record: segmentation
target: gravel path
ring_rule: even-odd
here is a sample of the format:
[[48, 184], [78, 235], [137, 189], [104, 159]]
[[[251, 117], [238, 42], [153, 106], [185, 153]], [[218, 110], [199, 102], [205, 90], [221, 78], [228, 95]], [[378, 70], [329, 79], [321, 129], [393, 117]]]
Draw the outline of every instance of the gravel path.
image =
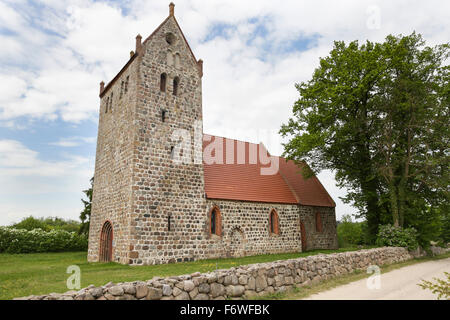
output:
[[[309, 296], [306, 300], [381, 300], [436, 300], [438, 295], [434, 295], [430, 290], [425, 290], [417, 285], [422, 280], [431, 280], [435, 277], [444, 279], [444, 271], [450, 272], [450, 258], [445, 259], [420, 263], [405, 267], [381, 274], [379, 279], [380, 289], [369, 289], [367, 285], [368, 279], [359, 280], [333, 289]], [[377, 284], [372, 277], [370, 284], [373, 286]]]

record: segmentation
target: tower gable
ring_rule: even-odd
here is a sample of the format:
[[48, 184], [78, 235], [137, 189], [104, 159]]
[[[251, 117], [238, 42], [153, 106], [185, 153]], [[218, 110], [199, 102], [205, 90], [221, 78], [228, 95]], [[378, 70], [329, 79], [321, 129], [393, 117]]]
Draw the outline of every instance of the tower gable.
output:
[[[197, 71], [200, 77], [202, 77], [202, 60], [197, 60], [184, 35], [174, 15], [169, 15], [153, 33], [142, 43], [143, 51], [143, 55], [152, 55], [158, 57], [158, 62], [162, 64], [167, 64], [174, 67], [177, 62], [176, 58], [176, 54], [180, 55], [179, 67], [190, 68]], [[172, 56], [169, 55], [170, 52]]]

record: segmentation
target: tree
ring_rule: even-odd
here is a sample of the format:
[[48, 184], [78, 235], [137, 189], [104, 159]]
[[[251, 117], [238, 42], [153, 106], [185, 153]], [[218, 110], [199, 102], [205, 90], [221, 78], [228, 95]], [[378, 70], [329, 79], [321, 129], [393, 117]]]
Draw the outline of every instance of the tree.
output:
[[361, 222], [353, 222], [350, 215], [344, 215], [341, 220], [337, 226], [337, 230], [339, 245], [340, 247], [344, 247], [353, 245], [358, 245], [363, 243], [362, 224]]
[[[294, 103], [292, 119], [281, 127], [280, 134], [291, 139], [284, 145], [286, 157], [296, 161], [306, 160], [311, 165], [311, 172], [303, 171], [305, 177], [324, 169], [334, 170], [339, 187], [344, 186], [350, 191], [343, 201], [352, 202], [359, 210], [359, 217], [366, 217], [371, 242], [375, 239], [379, 225], [390, 223], [403, 226], [406, 217], [418, 210], [422, 212], [429, 206], [442, 204], [449, 197], [445, 189], [448, 184], [448, 149], [449, 133], [448, 128], [449, 118], [448, 109], [449, 103], [448, 67], [442, 66], [448, 56], [448, 45], [437, 46], [433, 48], [425, 47], [421, 36], [414, 33], [409, 36], [387, 36], [385, 43], [373, 43], [369, 41], [360, 46], [356, 40], [347, 45], [342, 41], [336, 42], [328, 57], [322, 58], [310, 81], [295, 85], [301, 97]], [[414, 201], [417, 197], [426, 201]]]
[[32, 216], [27, 217], [23, 219], [19, 222], [10, 226], [15, 229], [24, 229], [30, 231], [36, 229], [42, 229], [43, 231], [60, 230], [64, 230], [70, 232], [77, 232], [80, 227], [80, 223], [76, 221], [70, 219], [66, 220], [62, 218], [57, 217], [37, 218]]
[[50, 229], [48, 225], [42, 220], [44, 219], [35, 218], [32, 216], [28, 216], [30, 217], [24, 218], [19, 222], [12, 225], [11, 226], [12, 228], [17, 229], [24, 229], [30, 231], [36, 229], [41, 229], [45, 231], [50, 231]]
[[381, 156], [375, 166], [385, 182], [389, 196], [390, 208], [395, 226], [404, 226], [407, 208], [413, 208], [417, 212], [417, 207], [411, 206], [411, 200], [407, 206], [408, 198], [413, 199], [422, 191], [423, 199], [428, 200], [429, 204], [440, 194], [444, 196], [449, 181], [447, 168], [449, 159], [445, 152], [449, 145], [449, 111], [448, 98], [442, 90], [448, 90], [448, 67], [442, 66], [449, 55], [448, 46], [444, 45], [433, 48], [425, 47], [421, 36], [413, 33], [411, 36], [398, 38], [389, 35], [383, 45], [384, 68], [383, 77], [379, 84], [376, 106], [380, 113], [376, 120], [378, 131], [376, 152]]
[[94, 178], [93, 176], [90, 180], [91, 187], [87, 190], [83, 190], [83, 192], [86, 196], [88, 200], [81, 199], [82, 203], [83, 201], [84, 208], [82, 212], [80, 214], [81, 225], [80, 226], [79, 233], [82, 234], [88, 235], [89, 233], [90, 218], [91, 214], [92, 202], [93, 188]]

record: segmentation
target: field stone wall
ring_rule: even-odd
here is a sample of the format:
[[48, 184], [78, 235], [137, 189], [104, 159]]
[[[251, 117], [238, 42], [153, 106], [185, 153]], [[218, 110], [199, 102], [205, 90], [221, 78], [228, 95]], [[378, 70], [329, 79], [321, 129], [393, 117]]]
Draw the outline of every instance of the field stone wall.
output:
[[283, 292], [290, 289], [315, 283], [353, 272], [358, 269], [365, 269], [370, 265], [381, 265], [394, 263], [412, 259], [412, 255], [404, 248], [396, 247], [384, 247], [380, 248], [330, 254], [323, 254], [288, 260], [247, 265], [205, 273], [198, 272], [188, 275], [175, 276], [163, 278], [155, 277], [148, 281], [140, 281], [125, 283], [109, 283], [101, 287], [90, 286], [78, 291], [71, 291], [61, 294], [52, 293], [47, 295], [31, 296], [17, 299], [26, 300], [203, 300], [246, 299], [278, 292]]

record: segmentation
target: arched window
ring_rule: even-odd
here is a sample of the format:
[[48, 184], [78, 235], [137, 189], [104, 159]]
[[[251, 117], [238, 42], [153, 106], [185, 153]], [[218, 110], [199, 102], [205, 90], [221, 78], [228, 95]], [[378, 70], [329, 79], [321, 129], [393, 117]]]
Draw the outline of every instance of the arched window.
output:
[[166, 90], [166, 85], [167, 75], [164, 73], [161, 74], [160, 85], [160, 90], [163, 92], [167, 91]]
[[177, 53], [176, 52], [174, 60], [175, 68], [178, 69], [180, 68], [180, 55], [181, 54]]
[[218, 207], [216, 206], [211, 209], [209, 216], [209, 222], [210, 230], [209, 230], [211, 235], [214, 234], [220, 236], [221, 236], [222, 232], [221, 223], [221, 215]]
[[316, 226], [316, 231], [318, 232], [322, 232], [322, 227], [323, 229], [322, 223], [321, 216], [320, 212], [316, 212], [315, 214]]
[[125, 83], [124, 92], [127, 93], [128, 91], [129, 76], [127, 76], [126, 79]]
[[173, 66], [174, 64], [174, 56], [172, 52], [172, 51], [169, 50], [167, 53], [167, 65], [169, 66]]
[[269, 220], [269, 233], [272, 235], [278, 235], [279, 233], [279, 221], [277, 212], [273, 209], [270, 213]]
[[176, 76], [173, 81], [173, 95], [175, 95], [176, 96], [178, 92], [179, 80], [178, 76], [177, 78]]
[[110, 99], [108, 96], [106, 100], [105, 113], [108, 113], [109, 103], [109, 99]]
[[100, 244], [99, 261], [102, 262], [107, 262], [112, 261], [112, 249], [113, 233], [113, 229], [112, 225], [110, 221], [106, 221], [103, 225], [100, 236]]

